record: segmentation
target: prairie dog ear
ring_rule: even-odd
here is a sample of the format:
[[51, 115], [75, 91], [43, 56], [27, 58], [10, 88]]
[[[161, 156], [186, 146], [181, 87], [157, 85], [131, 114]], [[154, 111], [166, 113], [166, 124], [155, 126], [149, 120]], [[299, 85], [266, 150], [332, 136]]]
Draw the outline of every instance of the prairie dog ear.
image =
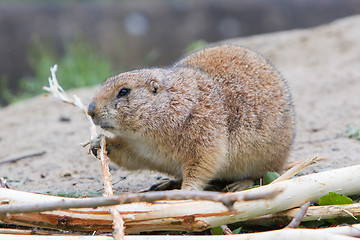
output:
[[150, 90], [153, 94], [157, 94], [158, 92], [159, 87], [160, 89], [160, 85], [157, 79], [154, 79], [150, 80]]

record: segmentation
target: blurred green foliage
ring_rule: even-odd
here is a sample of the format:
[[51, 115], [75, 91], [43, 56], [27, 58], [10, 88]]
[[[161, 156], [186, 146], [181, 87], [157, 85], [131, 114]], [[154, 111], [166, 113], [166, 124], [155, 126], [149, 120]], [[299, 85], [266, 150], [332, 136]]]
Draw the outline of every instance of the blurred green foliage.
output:
[[360, 128], [355, 128], [351, 126], [348, 126], [346, 130], [346, 136], [350, 138], [357, 139], [355, 140], [360, 140]]
[[186, 55], [187, 54], [191, 53], [193, 52], [204, 48], [207, 47], [208, 44], [209, 43], [203, 40], [196, 40], [198, 41], [194, 41], [187, 46], [184, 51]]
[[[62, 56], [58, 57], [52, 48], [43, 44], [36, 43], [29, 49], [28, 60], [34, 75], [30, 77], [25, 77], [19, 81], [19, 90], [17, 94], [11, 94], [6, 86], [1, 86], [1, 95], [8, 103], [12, 103], [37, 95], [44, 93], [43, 86], [48, 86], [48, 78], [50, 75], [50, 69], [54, 64], [58, 64], [57, 78], [61, 86], [65, 89], [75, 88], [94, 85], [103, 82], [107, 77], [112, 76], [114, 72], [111, 65], [110, 61], [95, 51], [95, 48], [81, 38], [79, 38], [66, 45]], [[3, 83], [2, 85], [7, 85]]]

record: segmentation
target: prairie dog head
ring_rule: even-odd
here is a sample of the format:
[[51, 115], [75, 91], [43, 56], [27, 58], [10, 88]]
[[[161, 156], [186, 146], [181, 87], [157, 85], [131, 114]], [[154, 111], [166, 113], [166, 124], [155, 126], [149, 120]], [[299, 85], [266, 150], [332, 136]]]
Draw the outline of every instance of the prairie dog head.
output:
[[142, 129], [145, 125], [148, 127], [149, 123], [154, 122], [148, 119], [155, 117], [158, 110], [159, 103], [166, 104], [167, 100], [164, 85], [165, 70], [161, 69], [143, 69], [120, 74], [105, 81], [98, 92], [94, 97], [88, 108], [88, 113], [93, 119], [95, 124], [99, 125], [100, 127], [117, 135], [130, 135]]

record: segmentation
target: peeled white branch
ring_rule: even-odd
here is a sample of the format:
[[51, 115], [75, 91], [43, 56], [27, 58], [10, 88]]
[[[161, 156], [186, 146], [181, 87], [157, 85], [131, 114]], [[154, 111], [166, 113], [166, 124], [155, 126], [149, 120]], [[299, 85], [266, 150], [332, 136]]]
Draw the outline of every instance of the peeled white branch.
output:
[[[352, 203], [354, 204], [339, 205], [317, 206], [313, 206], [308, 209], [305, 215], [302, 220], [303, 221], [324, 220], [329, 219], [350, 217], [356, 220], [360, 217], [360, 203]], [[283, 226], [289, 223], [296, 215], [299, 209], [297, 208], [277, 213], [271, 214], [248, 220], [242, 223], [249, 226], [255, 225], [260, 226]]]
[[87, 109], [80, 99], [75, 95], [73, 95], [73, 99], [70, 98], [59, 84], [56, 77], [57, 65], [55, 64], [54, 66], [50, 68], [51, 75], [52, 76], [48, 78], [49, 86], [50, 87], [43, 87], [43, 89], [51, 93], [54, 97], [59, 99], [64, 102], [72, 105], [75, 106], [83, 112], [86, 116], [90, 125], [91, 139], [95, 138], [97, 135], [96, 127], [91, 118], [87, 113]]
[[[205, 239], [214, 240], [258, 240], [262, 239], [271, 240], [289, 240], [287, 239], [296, 240], [312, 239], [321, 240], [354, 240], [357, 238], [349, 237], [353, 234], [346, 230], [338, 230], [338, 232], [342, 232], [343, 235], [338, 234], [336, 230], [332, 232], [330, 231], [324, 231], [325, 229], [319, 229], [315, 230], [311, 229], [282, 229], [273, 231], [257, 233], [245, 234], [224, 235], [204, 236], [198, 235], [194, 236], [188, 235], [179, 235], [175, 236], [163, 235], [150, 236], [148, 235], [134, 236], [128, 235], [123, 238], [126, 240], [201, 240]], [[73, 236], [69, 235], [63, 236], [48, 236], [20, 235], [0, 234], [0, 240], [7, 240], [9, 239], [16, 240], [83, 240], [87, 239], [94, 240], [111, 240], [113, 237], [103, 236]], [[345, 236], [348, 232], [350, 236]]]
[[278, 182], [290, 179], [292, 177], [301, 171], [312, 163], [318, 159], [318, 157], [314, 157], [316, 158], [307, 159], [303, 161], [299, 162], [299, 164], [297, 164], [291, 168], [279, 177], [270, 183], [270, 184], [274, 184]]
[[[50, 68], [51, 75], [48, 79], [49, 83], [49, 87], [44, 87], [43, 89], [50, 92], [53, 96], [62, 100], [63, 102], [71, 104], [79, 108], [86, 116], [89, 122], [91, 135], [90, 139], [93, 140], [97, 135], [96, 127], [91, 117], [87, 113], [87, 109], [80, 99], [74, 94], [73, 99], [69, 98], [66, 93], [63, 89], [59, 84], [56, 77], [57, 65]], [[112, 196], [113, 194], [112, 186], [111, 181], [111, 176], [109, 170], [108, 164], [108, 160], [105, 147], [105, 139], [103, 136], [101, 143], [101, 148], [98, 155], [100, 158], [103, 175], [102, 174], [105, 193], [106, 196]], [[114, 223], [114, 240], [122, 240], [124, 235], [124, 231], [123, 220], [120, 215], [114, 207], [109, 207], [109, 211], [113, 217]]]
[[[324, 172], [308, 175], [257, 188], [235, 193], [239, 195], [251, 193], [256, 193], [278, 189], [284, 190], [273, 199], [250, 201], [238, 201], [233, 204], [234, 211], [231, 211], [221, 203], [201, 200], [194, 201], [190, 200], [182, 201], [160, 201], [152, 203], [143, 202], [119, 205], [115, 206], [124, 219], [127, 234], [141, 231], [172, 230], [200, 231], [226, 224], [242, 221], [256, 217], [287, 210], [301, 205], [308, 201], [316, 201], [322, 196], [330, 192], [336, 192], [347, 195], [354, 195], [360, 193], [360, 165]], [[50, 212], [19, 214], [9, 214], [0, 216], [0, 221], [15, 224], [48, 227], [60, 229], [93, 231], [98, 230], [111, 231], [111, 218], [105, 208], [95, 209], [59, 210]], [[0, 192], [0, 202], [5, 201], [12, 203], [40, 203], [55, 199], [58, 197], [46, 196], [37, 194], [25, 193], [3, 188]]]

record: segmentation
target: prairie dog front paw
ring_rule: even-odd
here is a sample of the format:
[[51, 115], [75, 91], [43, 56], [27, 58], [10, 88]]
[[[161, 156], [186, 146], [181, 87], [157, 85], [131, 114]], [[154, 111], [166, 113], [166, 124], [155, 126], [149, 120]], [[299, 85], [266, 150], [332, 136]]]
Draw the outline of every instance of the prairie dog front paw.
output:
[[105, 141], [106, 139], [107, 138], [102, 134], [98, 135], [97, 137], [90, 141], [90, 149], [93, 154], [93, 155], [97, 157], [98, 150], [101, 148], [101, 141], [102, 137], [105, 137]]

